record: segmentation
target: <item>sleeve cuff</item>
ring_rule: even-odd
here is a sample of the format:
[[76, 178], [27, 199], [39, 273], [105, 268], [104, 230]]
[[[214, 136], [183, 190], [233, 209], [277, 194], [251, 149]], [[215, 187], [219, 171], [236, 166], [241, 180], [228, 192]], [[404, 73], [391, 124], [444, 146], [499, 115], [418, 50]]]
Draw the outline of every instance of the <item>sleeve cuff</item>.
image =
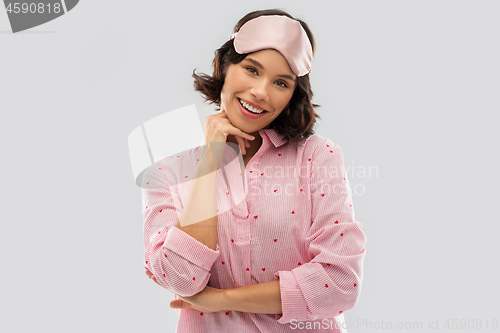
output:
[[217, 259], [220, 253], [218, 244], [216, 252], [178, 228], [173, 226], [169, 229], [163, 247], [175, 253], [196, 265], [209, 271], [214, 263]]
[[307, 304], [292, 272], [290, 271], [279, 271], [274, 274], [275, 280], [277, 280], [279, 276], [282, 308], [282, 314], [275, 314], [275, 318], [279, 323], [284, 324], [290, 323], [291, 320], [306, 320], [307, 316]]

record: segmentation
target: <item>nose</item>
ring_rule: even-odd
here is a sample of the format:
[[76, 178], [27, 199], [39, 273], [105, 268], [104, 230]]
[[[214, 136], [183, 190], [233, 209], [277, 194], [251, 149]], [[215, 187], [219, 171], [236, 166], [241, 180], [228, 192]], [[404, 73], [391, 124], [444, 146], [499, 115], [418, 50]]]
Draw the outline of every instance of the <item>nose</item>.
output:
[[259, 80], [256, 80], [250, 91], [253, 96], [255, 96], [256, 99], [264, 101], [268, 101], [269, 99], [268, 90], [267, 92], [268, 87], [267, 80], [263, 79]]

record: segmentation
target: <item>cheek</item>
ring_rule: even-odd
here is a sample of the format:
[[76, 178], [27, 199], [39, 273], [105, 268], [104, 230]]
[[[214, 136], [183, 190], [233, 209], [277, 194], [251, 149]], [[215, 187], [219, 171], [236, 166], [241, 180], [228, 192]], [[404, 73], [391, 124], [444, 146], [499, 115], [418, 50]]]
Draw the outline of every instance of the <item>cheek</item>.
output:
[[222, 86], [221, 95], [220, 93], [222, 102], [227, 102], [228, 97], [229, 99], [230, 92], [228, 88], [230, 85], [231, 84], [227, 81], [225, 81], [223, 88]]
[[230, 98], [232, 94], [233, 94], [237, 91], [238, 85], [238, 81], [233, 72], [234, 71], [228, 71], [228, 72], [224, 80], [224, 84], [221, 91], [221, 97]]
[[291, 94], [290, 96], [286, 95], [287, 96], [281, 96], [277, 101], [277, 107], [279, 110], [283, 110], [289, 102], [291, 98]]
[[221, 100], [222, 101], [224, 101], [226, 98], [226, 94], [227, 96], [225, 88], [223, 87], [220, 94]]
[[225, 78], [230, 80], [231, 84], [231, 86], [240, 89], [248, 87], [252, 82], [252, 78], [249, 74], [249, 73], [246, 69], [239, 67], [235, 67], [229, 72], [227, 77]]

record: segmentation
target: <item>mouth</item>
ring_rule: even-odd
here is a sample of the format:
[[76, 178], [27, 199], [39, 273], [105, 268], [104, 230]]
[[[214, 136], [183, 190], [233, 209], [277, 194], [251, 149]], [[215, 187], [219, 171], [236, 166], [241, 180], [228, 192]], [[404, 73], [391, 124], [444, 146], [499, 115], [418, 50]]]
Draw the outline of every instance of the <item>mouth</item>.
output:
[[268, 112], [268, 111], [265, 110], [251, 105], [243, 100], [239, 98], [238, 97], [238, 101], [241, 106], [247, 111], [253, 114], [257, 115]]

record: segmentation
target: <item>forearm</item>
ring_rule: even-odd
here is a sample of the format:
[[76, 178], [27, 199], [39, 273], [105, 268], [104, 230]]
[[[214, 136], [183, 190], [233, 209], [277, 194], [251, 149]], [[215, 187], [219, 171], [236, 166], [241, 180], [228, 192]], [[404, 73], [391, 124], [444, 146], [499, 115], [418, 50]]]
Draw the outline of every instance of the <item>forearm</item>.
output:
[[216, 189], [216, 172], [212, 172], [209, 161], [202, 155], [196, 171], [195, 178], [192, 182], [186, 203], [178, 221], [173, 225], [213, 250], [216, 250], [217, 240], [217, 212]]
[[249, 285], [237, 288], [226, 289], [223, 298], [224, 308], [230, 311], [237, 311], [251, 313], [274, 314], [282, 314], [280, 286], [279, 280], [273, 281], [264, 283]]

